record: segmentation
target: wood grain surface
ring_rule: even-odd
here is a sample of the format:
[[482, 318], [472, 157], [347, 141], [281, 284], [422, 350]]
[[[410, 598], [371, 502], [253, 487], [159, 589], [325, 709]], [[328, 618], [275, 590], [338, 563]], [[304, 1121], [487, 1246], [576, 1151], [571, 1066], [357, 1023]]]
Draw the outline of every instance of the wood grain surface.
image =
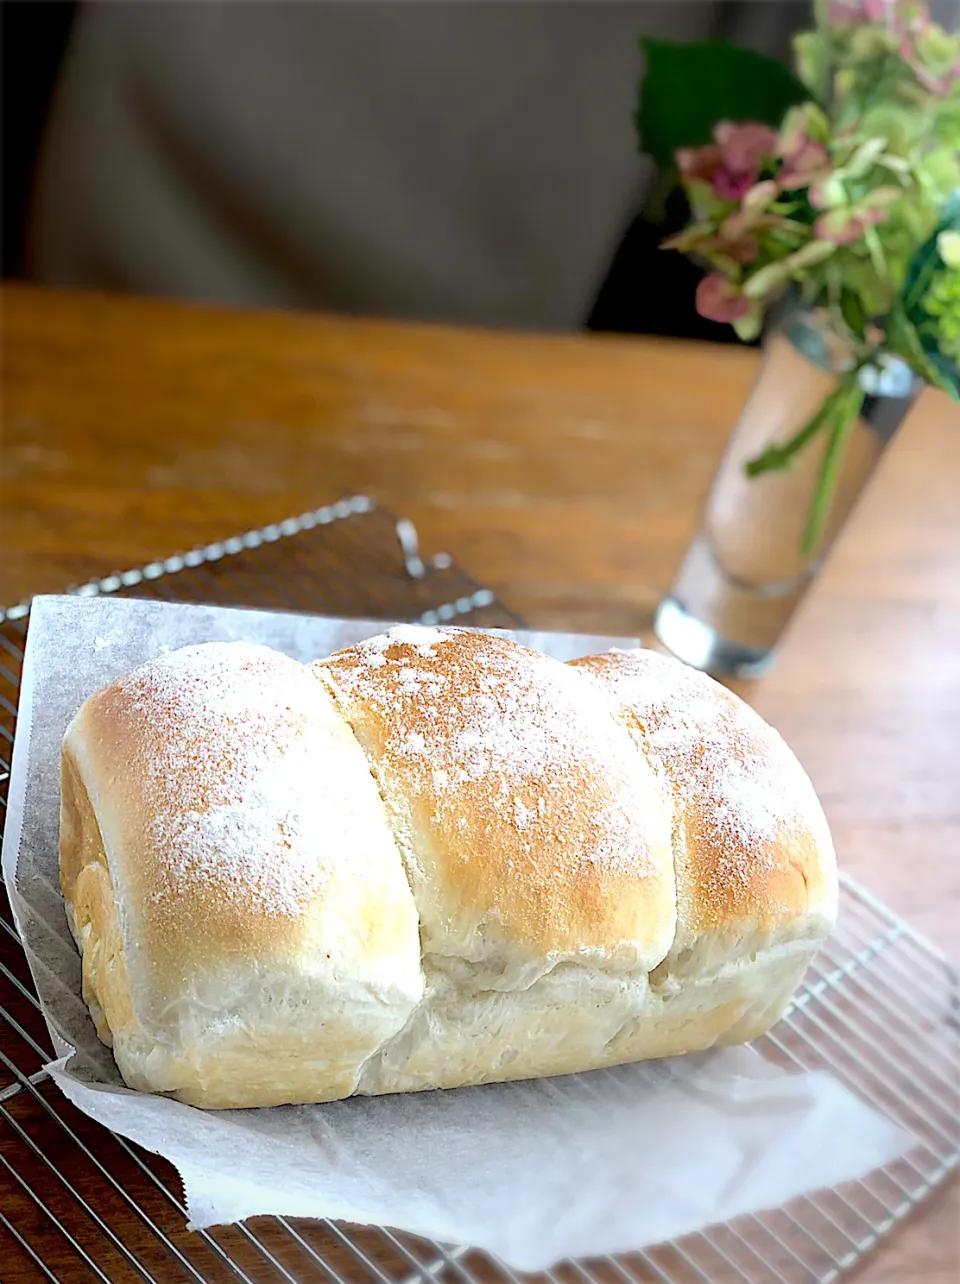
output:
[[[695, 525], [708, 483], [757, 365], [753, 352], [627, 338], [514, 335], [306, 316], [228, 312], [150, 301], [50, 293], [8, 286], [2, 296], [2, 443], [0, 447], [0, 600], [6, 603], [259, 525], [358, 491], [415, 520], [428, 550], [445, 549], [535, 626], [644, 633]], [[787, 638], [774, 672], [741, 692], [783, 732], [814, 778], [831, 821], [843, 866], [955, 957], [960, 892], [960, 409], [928, 391], [899, 435]], [[865, 1282], [945, 1284], [958, 1276], [956, 1180], [911, 1219], [857, 1274]]]

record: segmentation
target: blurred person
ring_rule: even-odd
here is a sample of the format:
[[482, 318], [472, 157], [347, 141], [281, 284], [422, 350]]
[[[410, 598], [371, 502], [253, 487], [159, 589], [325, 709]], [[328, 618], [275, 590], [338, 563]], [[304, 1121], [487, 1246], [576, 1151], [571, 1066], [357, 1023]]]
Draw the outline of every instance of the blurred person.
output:
[[306, 307], [497, 326], [572, 327], [583, 325], [626, 227], [642, 207], [655, 178], [652, 164], [638, 158], [633, 121], [640, 68], [639, 34], [676, 39], [727, 39], [787, 58], [791, 34], [811, 20], [809, 4], [787, 0], [499, 2], [495, 0], [324, 0], [308, 3], [163, 0], [159, 3], [91, 3], [80, 8], [51, 114], [34, 192], [27, 261], [32, 276], [54, 285], [117, 289], [255, 306]]

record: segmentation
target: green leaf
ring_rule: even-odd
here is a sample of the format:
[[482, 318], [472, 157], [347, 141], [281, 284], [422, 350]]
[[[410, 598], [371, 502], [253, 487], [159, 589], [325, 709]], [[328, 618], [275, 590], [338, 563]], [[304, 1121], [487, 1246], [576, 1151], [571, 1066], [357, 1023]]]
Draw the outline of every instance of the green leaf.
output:
[[822, 102], [826, 101], [830, 92], [831, 51], [829, 39], [819, 30], [799, 33], [794, 39], [794, 51], [799, 77], [815, 98]]
[[919, 377], [944, 392], [954, 400], [960, 402], [960, 370], [952, 363], [925, 351], [915, 326], [905, 313], [901, 305], [891, 313], [887, 323], [887, 346], [905, 360]]
[[960, 368], [948, 358], [939, 353], [927, 353], [931, 374], [927, 376], [928, 381], [934, 386], [945, 392], [955, 401], [960, 402]]
[[915, 252], [908, 266], [901, 297], [903, 310], [912, 319], [934, 275], [942, 269], [938, 237], [941, 232], [951, 230], [960, 231], [960, 191], [952, 194], [945, 203], [939, 223], [932, 233]]
[[663, 170], [672, 168], [676, 149], [703, 145], [710, 140], [714, 126], [721, 120], [758, 121], [778, 128], [788, 108], [810, 98], [809, 92], [787, 67], [777, 61], [724, 42], [676, 43], [643, 36], [640, 41], [647, 64], [640, 91], [636, 120], [641, 146]]
[[910, 260], [900, 297], [887, 322], [887, 342], [914, 370], [918, 375], [956, 401], [960, 401], [960, 366], [939, 348], [937, 326], [930, 326], [930, 318], [924, 307], [924, 297], [941, 273], [955, 271], [942, 260], [939, 239], [943, 233], [960, 231], [960, 193], [954, 193], [946, 200], [937, 229], [923, 243]]
[[856, 291], [846, 288], [842, 288], [840, 298], [840, 309], [844, 320], [851, 331], [856, 337], [862, 340], [865, 338], [865, 330], [867, 318], [860, 298]]
[[902, 291], [902, 302], [905, 313], [910, 313], [915, 310], [940, 264], [936, 232], [917, 249], [909, 264]]

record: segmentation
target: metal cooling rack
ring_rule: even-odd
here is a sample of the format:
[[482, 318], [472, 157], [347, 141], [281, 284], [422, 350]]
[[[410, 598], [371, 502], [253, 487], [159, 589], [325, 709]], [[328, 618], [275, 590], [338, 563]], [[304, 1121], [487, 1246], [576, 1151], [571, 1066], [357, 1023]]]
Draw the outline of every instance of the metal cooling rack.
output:
[[[755, 1045], [768, 1058], [796, 1069], [828, 1071], [913, 1133], [919, 1143], [907, 1156], [861, 1180], [635, 1254], [560, 1265], [535, 1279], [564, 1284], [834, 1284], [955, 1170], [960, 1160], [960, 988], [957, 971], [944, 956], [862, 888], [843, 879], [840, 928], [813, 966], [784, 1020]], [[510, 1267], [468, 1248], [448, 1247], [384, 1229], [344, 1227], [328, 1222], [258, 1218], [240, 1226], [189, 1234], [176, 1173], [166, 1162], [96, 1125], [65, 1101], [42, 1068], [52, 1054], [23, 953], [5, 899], [0, 906], [0, 1277], [6, 1280], [197, 1282], [391, 1284], [436, 1280], [472, 1284], [521, 1284]], [[458, 618], [492, 626], [518, 622], [491, 595], [444, 559], [421, 560], [414, 531], [360, 498], [81, 587], [79, 593], [126, 592], [183, 601], [205, 601], [437, 621]], [[0, 615], [0, 813], [4, 812], [28, 605]]]

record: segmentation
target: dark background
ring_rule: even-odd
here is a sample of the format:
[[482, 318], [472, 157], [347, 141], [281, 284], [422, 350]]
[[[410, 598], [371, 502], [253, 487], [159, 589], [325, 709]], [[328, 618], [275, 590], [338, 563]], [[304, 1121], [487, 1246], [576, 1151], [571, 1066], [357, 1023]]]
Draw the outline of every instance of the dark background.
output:
[[[2, 274], [5, 279], [22, 275], [21, 251], [29, 204], [31, 180], [49, 105], [78, 6], [73, 0], [1, 0], [0, 9], [2, 116]], [[718, 342], [737, 342], [730, 327], [702, 320], [695, 312], [693, 298], [700, 272], [680, 254], [661, 252], [657, 247], [666, 230], [639, 215], [626, 231], [585, 325], [590, 329], [705, 339]], [[683, 207], [673, 209], [673, 224], [682, 223]]]

